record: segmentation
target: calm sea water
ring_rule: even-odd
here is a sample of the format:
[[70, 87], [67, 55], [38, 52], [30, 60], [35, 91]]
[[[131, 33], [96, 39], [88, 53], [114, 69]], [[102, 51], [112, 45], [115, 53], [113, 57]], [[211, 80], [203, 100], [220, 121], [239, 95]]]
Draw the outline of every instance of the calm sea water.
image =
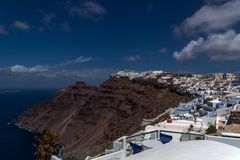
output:
[[17, 92], [2, 92], [0, 89], [0, 160], [34, 160], [34, 153], [35, 151], [33, 146], [34, 138], [33, 134], [22, 129], [18, 129], [16, 126], [8, 125], [8, 122], [17, 117], [19, 113], [25, 110], [29, 107], [42, 101], [48, 97], [54, 95], [57, 91], [52, 89], [50, 90], [14, 90]]

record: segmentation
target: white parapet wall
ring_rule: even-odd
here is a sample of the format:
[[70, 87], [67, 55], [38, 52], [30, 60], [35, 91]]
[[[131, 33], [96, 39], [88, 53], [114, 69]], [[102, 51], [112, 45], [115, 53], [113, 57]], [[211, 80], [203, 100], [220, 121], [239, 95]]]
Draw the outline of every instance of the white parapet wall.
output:
[[227, 137], [213, 136], [206, 135], [205, 138], [207, 140], [215, 141], [226, 144], [237, 147], [238, 148], [240, 148], [240, 138], [231, 138]]
[[114, 160], [112, 159], [117, 160], [125, 160], [126, 158], [126, 152], [123, 150], [116, 152], [106, 155], [100, 157], [94, 158], [87, 157], [85, 160]]
[[63, 160], [61, 159], [56, 156], [51, 156], [51, 160]]
[[122, 143], [118, 143], [122, 145], [123, 146], [119, 148], [121, 149], [117, 151], [113, 150], [115, 151], [112, 153], [97, 157], [89, 157], [89, 156], [84, 160], [125, 160], [126, 158], [126, 147], [127, 143], [126, 140], [126, 136], [124, 136], [115, 141], [121, 142]]

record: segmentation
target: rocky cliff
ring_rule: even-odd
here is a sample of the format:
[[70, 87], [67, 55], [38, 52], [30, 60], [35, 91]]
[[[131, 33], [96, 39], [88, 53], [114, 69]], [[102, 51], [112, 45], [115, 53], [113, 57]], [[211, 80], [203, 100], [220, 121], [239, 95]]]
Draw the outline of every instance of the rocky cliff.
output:
[[51, 129], [60, 133], [62, 142], [65, 144], [64, 155], [66, 157], [73, 155], [81, 159], [87, 155], [93, 155], [102, 152], [105, 148], [110, 146], [112, 141], [124, 135], [128, 135], [138, 131], [141, 127], [140, 125], [143, 118], [153, 118], [171, 107], [175, 107], [180, 102], [185, 102], [190, 100], [191, 96], [181, 92], [176, 86], [159, 84], [156, 80], [133, 79], [131, 80], [126, 77], [119, 77], [113, 76], [103, 83], [98, 87], [88, 86], [83, 82], [79, 82], [59, 92], [56, 96], [52, 97], [36, 106], [35, 106], [20, 114], [18, 120], [21, 126], [29, 130], [40, 132], [46, 129]]

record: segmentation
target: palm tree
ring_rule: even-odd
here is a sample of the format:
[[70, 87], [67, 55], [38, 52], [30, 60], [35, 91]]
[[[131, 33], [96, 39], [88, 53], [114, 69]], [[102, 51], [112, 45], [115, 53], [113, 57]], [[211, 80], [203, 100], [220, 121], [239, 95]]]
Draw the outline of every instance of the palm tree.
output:
[[36, 150], [35, 154], [37, 156], [37, 160], [50, 160], [52, 155], [56, 152], [57, 148], [60, 143], [60, 139], [58, 134], [52, 130], [46, 129], [45, 131], [44, 129], [42, 136], [40, 137], [36, 137], [36, 144], [33, 145], [37, 148], [37, 152]]

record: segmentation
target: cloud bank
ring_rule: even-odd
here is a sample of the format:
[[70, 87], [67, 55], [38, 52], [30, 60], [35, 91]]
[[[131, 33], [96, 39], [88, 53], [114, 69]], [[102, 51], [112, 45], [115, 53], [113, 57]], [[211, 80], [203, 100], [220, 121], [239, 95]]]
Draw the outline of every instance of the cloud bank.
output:
[[237, 25], [240, 21], [240, 0], [206, 0], [206, 4], [197, 11], [191, 16], [184, 20], [180, 26], [174, 28], [174, 32], [178, 35], [184, 35], [193, 36], [202, 35], [195, 40], [191, 40], [182, 50], [173, 52], [173, 57], [178, 61], [183, 61], [191, 59], [195, 59], [201, 54], [207, 55], [212, 61], [219, 61], [240, 60], [240, 33], [237, 33], [233, 28], [237, 28]]
[[[72, 84], [77, 81], [86, 81], [91, 84], [95, 85], [109, 77], [109, 75], [117, 70], [112, 69], [104, 68], [83, 68], [83, 66], [78, 69], [71, 69], [66, 66], [73, 65], [85, 63], [92, 61], [94, 59], [91, 57], [80, 56], [73, 60], [58, 64], [52, 65], [42, 65], [26, 66], [17, 64], [12, 66], [4, 67], [0, 68], [0, 87], [8, 87], [15, 88], [19, 87], [34, 88], [38, 87], [41, 88], [59, 88]], [[11, 86], [7, 85], [11, 84]]]
[[214, 2], [216, 3], [212, 4], [207, 4], [194, 13], [192, 16], [187, 18], [182, 24], [183, 25], [174, 28], [174, 32], [178, 34], [184, 33], [185, 34], [193, 34], [202, 32], [207, 33], [215, 31], [222, 31], [228, 29], [236, 24], [240, 21], [240, 0], [230, 0], [225, 3], [218, 4], [218, 3], [215, 2], [226, 2], [225, 1], [217, 0], [212, 0], [208, 2]]
[[214, 61], [236, 60], [240, 60], [240, 33], [237, 34], [234, 30], [229, 30], [224, 33], [218, 34], [213, 34], [209, 35], [205, 40], [203, 37], [199, 37], [197, 40], [193, 40], [186, 45], [181, 51], [175, 51], [173, 55], [174, 58], [179, 61], [182, 61], [196, 58], [199, 54], [203, 54], [203, 53], [207, 55]]
[[10, 69], [12, 72], [25, 73], [39, 72], [43, 72], [48, 70], [48, 67], [46, 66], [38, 65], [31, 67], [26, 67], [22, 65], [15, 65], [11, 67], [10, 68]]
[[27, 67], [21, 66], [23, 67], [18, 67], [13, 70], [13, 68], [11, 67], [0, 68], [0, 88], [7, 88], [5, 87], [12, 88], [20, 88], [18, 87], [25, 88], [59, 88], [66, 87], [76, 82], [77, 81], [86, 81], [90, 84], [96, 85], [100, 83], [102, 81], [108, 78], [110, 74], [111, 74], [117, 71], [115, 70], [106, 68], [102, 69], [96, 68], [86, 68], [71, 70], [73, 69], [50, 69], [43, 71], [36, 71], [30, 70], [28, 69], [33, 67]]

